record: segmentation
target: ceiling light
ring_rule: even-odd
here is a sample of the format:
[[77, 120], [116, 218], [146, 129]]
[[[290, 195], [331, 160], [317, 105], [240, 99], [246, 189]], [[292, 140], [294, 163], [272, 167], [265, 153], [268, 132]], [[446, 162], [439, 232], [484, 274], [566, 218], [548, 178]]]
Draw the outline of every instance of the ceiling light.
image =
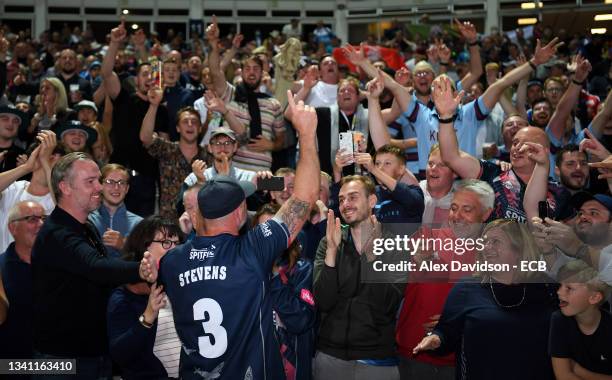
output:
[[607, 31], [607, 29], [605, 28], [592, 28], [591, 30], [591, 34], [605, 34]]
[[[526, 3], [521, 3], [521, 9], [535, 9], [536, 7], [536, 3], [534, 2], [524, 2]], [[543, 7], [543, 3], [542, 2], [538, 2], [538, 7], [541, 8]]]
[[537, 23], [537, 18], [522, 18], [518, 19], [518, 25], [531, 25]]
[[596, 15], [594, 18], [595, 21], [608, 21], [612, 20], [612, 14], [599, 14], [601, 15]]
[[137, 30], [139, 28], [138, 24], [132, 24], [131, 28], [134, 30]]
[[128, 9], [124, 9], [123, 11], [122, 9], [122, 14], [125, 15], [129, 14], [129, 10]]

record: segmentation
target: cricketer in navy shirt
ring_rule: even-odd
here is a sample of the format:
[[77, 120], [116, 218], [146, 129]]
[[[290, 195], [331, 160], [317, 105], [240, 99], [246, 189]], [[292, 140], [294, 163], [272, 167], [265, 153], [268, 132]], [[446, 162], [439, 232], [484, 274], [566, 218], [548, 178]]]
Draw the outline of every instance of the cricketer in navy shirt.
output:
[[274, 261], [288, 246], [290, 236], [287, 225], [274, 218], [239, 236], [224, 234], [212, 237], [200, 236], [174, 249], [164, 256], [160, 264], [159, 278], [172, 304], [177, 332], [183, 344], [180, 361], [182, 379], [210, 378], [219, 379], [285, 379], [279, 347], [274, 337], [271, 299], [269, 293], [270, 272]]

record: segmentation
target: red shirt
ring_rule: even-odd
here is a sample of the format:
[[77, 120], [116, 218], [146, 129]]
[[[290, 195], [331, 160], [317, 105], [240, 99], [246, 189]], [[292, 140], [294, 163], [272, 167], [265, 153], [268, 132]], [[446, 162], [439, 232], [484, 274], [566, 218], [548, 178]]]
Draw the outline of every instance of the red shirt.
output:
[[[404, 299], [396, 331], [396, 338], [399, 353], [403, 356], [434, 365], [455, 366], [455, 354], [440, 356], [422, 352], [415, 357], [412, 353], [413, 348], [421, 341], [426, 334], [423, 324], [431, 322], [431, 317], [441, 313], [448, 294], [456, 282], [468, 273], [454, 272], [442, 272], [433, 274], [421, 272], [417, 272], [405, 289]], [[442, 250], [437, 252], [438, 263], [448, 263], [450, 271], [450, 262], [454, 260], [472, 264], [475, 260], [473, 251], [459, 255], [453, 251], [446, 251]], [[420, 231], [415, 237], [446, 239], [455, 239], [453, 231], [449, 228], [426, 230]], [[422, 282], [414, 282], [415, 277]]]

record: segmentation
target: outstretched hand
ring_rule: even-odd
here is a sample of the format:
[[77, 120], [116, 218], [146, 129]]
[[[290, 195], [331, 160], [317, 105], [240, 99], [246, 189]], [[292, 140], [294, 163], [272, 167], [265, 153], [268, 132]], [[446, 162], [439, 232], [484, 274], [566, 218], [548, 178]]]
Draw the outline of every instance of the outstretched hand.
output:
[[537, 41], [533, 59], [533, 64], [538, 65], [543, 64], [549, 61], [556, 52], [558, 48], [565, 44], [562, 42], [557, 42], [560, 40], [556, 37], [545, 46], [543, 48], [539, 39]]
[[460, 103], [463, 96], [463, 90], [455, 96], [449, 77], [439, 77], [434, 81], [433, 86], [432, 97], [439, 117], [444, 119], [451, 117], [455, 114], [457, 108]]
[[292, 93], [289, 89], [287, 92], [288, 104], [290, 120], [292, 124], [299, 134], [309, 134], [313, 136], [316, 134], [317, 120], [317, 115], [313, 106], [304, 105], [304, 101], [300, 101], [296, 104]]
[[125, 19], [123, 18], [122, 17], [120, 25], [115, 28], [112, 29], [110, 34], [111, 38], [111, 42], [115, 43], [119, 43], [123, 41], [126, 37], [127, 35], [127, 31], [125, 27]]

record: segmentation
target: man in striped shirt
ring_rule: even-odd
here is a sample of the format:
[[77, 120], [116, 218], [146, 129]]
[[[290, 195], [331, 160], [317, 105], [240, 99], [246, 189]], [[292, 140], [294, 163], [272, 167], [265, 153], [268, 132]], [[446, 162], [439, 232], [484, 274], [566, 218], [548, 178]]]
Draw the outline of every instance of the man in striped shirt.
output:
[[234, 86], [227, 82], [223, 73], [220, 68], [219, 39], [219, 31], [215, 17], [213, 22], [207, 29], [206, 34], [211, 46], [209, 61], [210, 72], [213, 82], [213, 91], [226, 103], [227, 109], [224, 118], [224, 126], [228, 126], [236, 133], [240, 146], [234, 157], [234, 163], [241, 169], [256, 171], [270, 170], [272, 163], [272, 152], [284, 148], [286, 130], [280, 102], [266, 94], [258, 92], [263, 72], [263, 63], [257, 56], [251, 56], [242, 61], [242, 82]]

